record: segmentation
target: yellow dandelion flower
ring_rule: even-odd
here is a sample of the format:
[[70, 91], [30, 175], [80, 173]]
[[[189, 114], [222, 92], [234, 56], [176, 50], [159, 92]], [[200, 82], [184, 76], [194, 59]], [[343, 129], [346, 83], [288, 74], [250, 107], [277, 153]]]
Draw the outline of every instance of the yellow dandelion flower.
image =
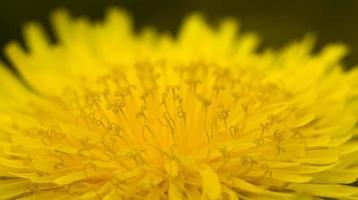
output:
[[106, 200], [129, 199], [179, 199], [235, 200], [240, 199], [315, 199], [323, 198], [358, 199], [358, 189], [352, 185], [358, 178], [357, 112], [358, 108], [358, 70], [343, 71], [339, 61], [347, 49], [341, 45], [329, 45], [318, 53], [312, 53], [313, 39], [309, 36], [280, 50], [257, 51], [258, 39], [254, 34], [238, 34], [238, 24], [232, 19], [225, 20], [215, 28], [208, 25], [200, 15], [193, 15], [186, 20], [177, 36], [159, 33], [149, 27], [138, 33], [134, 32], [128, 14], [118, 9], [110, 9], [103, 22], [92, 22], [84, 18], [74, 19], [64, 10], [56, 11], [51, 19], [58, 42], [50, 42], [40, 25], [31, 22], [24, 29], [26, 51], [16, 42], [11, 42], [5, 49], [6, 55], [23, 77], [23, 83], [1, 63], [0, 72], [0, 199], [102, 199]]

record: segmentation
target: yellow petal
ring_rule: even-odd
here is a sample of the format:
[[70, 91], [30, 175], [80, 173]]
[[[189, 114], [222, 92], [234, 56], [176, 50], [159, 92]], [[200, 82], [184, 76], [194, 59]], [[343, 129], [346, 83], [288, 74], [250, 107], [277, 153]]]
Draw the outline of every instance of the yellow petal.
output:
[[[234, 191], [226, 187], [223, 187], [223, 193], [225, 196], [224, 195], [224, 199], [233, 200], [239, 200], [239, 198], [237, 192]], [[227, 198], [225, 198], [226, 195]]]
[[296, 191], [300, 191], [314, 195], [331, 198], [341, 198], [347, 197], [358, 194], [358, 191], [356, 187], [349, 186], [343, 185], [339, 185], [331, 184], [333, 185], [325, 184], [291, 184], [286, 188], [291, 189], [292, 189]]
[[0, 180], [0, 199], [11, 199], [17, 196], [22, 194], [31, 192], [31, 190], [29, 186], [31, 186], [31, 184], [29, 181], [22, 179], [18, 179], [14, 178], [16, 179], [8, 179]]
[[80, 180], [85, 179], [86, 177], [85, 173], [81, 171], [82, 172], [77, 172], [63, 176], [54, 180], [55, 183], [59, 185], [64, 185]]
[[222, 195], [221, 183], [215, 171], [210, 167], [206, 165], [203, 165], [199, 171], [202, 179], [203, 185], [203, 194], [207, 196], [210, 200], [214, 200], [221, 199]]
[[295, 173], [294, 171], [284, 170], [279, 170], [275, 169], [271, 171], [271, 175], [270, 178], [272, 177], [273, 179], [290, 182], [297, 183], [304, 183], [308, 182], [312, 180], [312, 177], [299, 175], [293, 173]]
[[119, 200], [123, 199], [118, 193], [117, 194], [115, 189], [114, 189], [112, 190], [108, 193], [108, 194], [103, 197], [103, 200]]
[[244, 180], [237, 178], [233, 178], [228, 181], [229, 184], [234, 186], [235, 188], [249, 192], [260, 194], [260, 193], [264, 192], [264, 190], [258, 186], [252, 184]]
[[358, 178], [358, 169], [329, 169], [331, 170], [321, 172], [314, 176], [314, 182], [319, 183], [342, 183], [347, 184], [355, 182]]
[[168, 174], [171, 178], [173, 178], [177, 177], [178, 173], [178, 166], [176, 162], [177, 161], [171, 160], [173, 161], [169, 161], [165, 166], [165, 168]]
[[11, 108], [26, 108], [25, 100], [29, 98], [33, 98], [32, 94], [30, 92], [26, 86], [19, 81], [17, 76], [12, 72], [11, 72], [7, 66], [0, 61], [0, 109], [3, 110], [8, 110]]
[[184, 199], [182, 192], [180, 190], [177, 185], [173, 182], [169, 182], [168, 190], [168, 194], [169, 200], [180, 200]]
[[26, 196], [22, 198], [18, 199], [21, 200], [40, 200], [44, 199], [61, 200], [74, 200], [78, 199], [78, 197], [74, 195], [71, 195], [67, 192], [49, 191], [40, 191], [42, 192], [38, 192], [31, 194], [33, 195]]
[[49, 40], [42, 26], [36, 23], [30, 23], [26, 25], [25, 24], [24, 31], [25, 41], [29, 50], [34, 54], [41, 53], [46, 53], [46, 51], [49, 47]]
[[199, 189], [192, 186], [193, 187], [190, 187], [186, 188], [186, 195], [188, 198], [188, 200], [196, 200], [201, 199], [202, 195], [202, 194], [199, 190]]
[[55, 34], [57, 34], [57, 38], [61, 41], [65, 43], [70, 45], [69, 43], [71, 39], [72, 25], [71, 18], [69, 14], [66, 10], [60, 9], [62, 10], [58, 10], [52, 14], [51, 19], [52, 26], [53, 26], [55, 30]]
[[316, 164], [320, 165], [331, 164], [337, 162], [339, 158], [339, 152], [336, 150], [309, 150], [311, 151], [307, 151], [305, 156], [299, 160], [305, 163], [312, 164]]

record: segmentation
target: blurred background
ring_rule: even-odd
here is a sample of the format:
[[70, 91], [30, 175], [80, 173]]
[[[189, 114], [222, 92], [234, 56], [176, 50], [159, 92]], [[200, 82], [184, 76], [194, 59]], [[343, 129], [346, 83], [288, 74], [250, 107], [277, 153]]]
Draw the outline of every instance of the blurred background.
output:
[[[57, 8], [67, 8], [73, 16], [88, 16], [93, 19], [101, 19], [107, 7], [114, 5], [124, 8], [132, 14], [137, 30], [144, 25], [152, 25], [163, 31], [167, 31], [176, 32], [183, 18], [187, 15], [195, 11], [199, 11], [203, 13], [210, 22], [215, 22], [225, 17], [233, 17], [240, 20], [243, 31], [253, 31], [262, 37], [262, 48], [269, 47], [279, 48], [289, 41], [301, 39], [308, 32], [315, 34], [318, 38], [317, 45], [317, 49], [321, 48], [323, 44], [335, 42], [342, 42], [347, 44], [350, 48], [350, 54], [344, 59], [344, 63], [349, 67], [358, 64], [358, 1], [352, 0], [346, 0], [342, 1], [336, 0], [274, 0], [247, 0], [245, 1], [235, 0], [124, 0], [6, 0], [0, 0], [0, 47], [3, 48], [6, 43], [11, 40], [17, 40], [21, 41], [21, 33], [22, 25], [28, 21], [34, 20], [39, 21], [49, 29], [49, 23], [48, 18], [51, 11]], [[2, 52], [1, 54], [2, 59], [4, 59]]]

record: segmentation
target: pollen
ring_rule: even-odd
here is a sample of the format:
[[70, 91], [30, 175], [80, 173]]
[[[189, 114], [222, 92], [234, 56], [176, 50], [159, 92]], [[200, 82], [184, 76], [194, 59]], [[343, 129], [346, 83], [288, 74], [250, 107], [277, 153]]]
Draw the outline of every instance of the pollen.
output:
[[279, 50], [269, 49], [258, 51], [259, 39], [255, 34], [239, 32], [239, 25], [234, 19], [225, 19], [216, 26], [210, 26], [200, 14], [195, 14], [187, 18], [176, 36], [161, 33], [152, 28], [146, 28], [138, 32], [134, 31], [130, 16], [123, 10], [113, 8], [108, 11], [104, 20], [94, 22], [84, 18], [73, 18], [64, 10], [54, 11], [51, 20], [57, 39], [52, 43], [42, 27], [35, 22], [24, 26], [25, 49], [18, 42], [10, 42], [4, 50], [12, 65], [18, 70], [23, 80], [13, 74], [4, 63], [0, 64], [0, 199], [76, 199], [133, 200], [137, 199], [178, 200], [303, 199], [333, 198], [340, 199], [358, 199], [358, 188], [352, 185], [358, 178], [358, 143], [357, 139], [358, 105], [358, 72], [357, 67], [345, 72], [340, 61], [347, 51], [346, 46], [339, 44], [328, 45], [317, 53], [313, 53], [314, 38], [309, 35]]

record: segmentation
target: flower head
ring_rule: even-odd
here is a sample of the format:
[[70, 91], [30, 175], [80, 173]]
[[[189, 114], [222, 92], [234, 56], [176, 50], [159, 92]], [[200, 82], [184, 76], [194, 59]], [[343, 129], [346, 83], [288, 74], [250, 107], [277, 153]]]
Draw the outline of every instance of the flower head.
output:
[[18, 70], [27, 84], [20, 81], [1, 63], [0, 72], [0, 199], [44, 199], [48, 198], [65, 199], [206, 199], [297, 199], [325, 197], [343, 199], [358, 199], [358, 188], [347, 185], [355, 182], [358, 176], [358, 142], [353, 138], [357, 135], [358, 87], [358, 70], [343, 71], [339, 63], [347, 48], [341, 45], [330, 45], [318, 53], [312, 54], [313, 39], [309, 36], [280, 50], [257, 51], [258, 39], [254, 34], [238, 34], [238, 24], [232, 19], [225, 20], [215, 28], [208, 26], [200, 15], [193, 15], [187, 19], [176, 37], [148, 28], [138, 34], [133, 31], [131, 21], [126, 13], [117, 9], [111, 9], [103, 22], [91, 22], [84, 18], [72, 19], [63, 9], [54, 13], [52, 21], [57, 40], [54, 44], [50, 42], [40, 25], [33, 23], [26, 25], [24, 35], [27, 51], [16, 42], [9, 43], [5, 51], [10, 61]]

